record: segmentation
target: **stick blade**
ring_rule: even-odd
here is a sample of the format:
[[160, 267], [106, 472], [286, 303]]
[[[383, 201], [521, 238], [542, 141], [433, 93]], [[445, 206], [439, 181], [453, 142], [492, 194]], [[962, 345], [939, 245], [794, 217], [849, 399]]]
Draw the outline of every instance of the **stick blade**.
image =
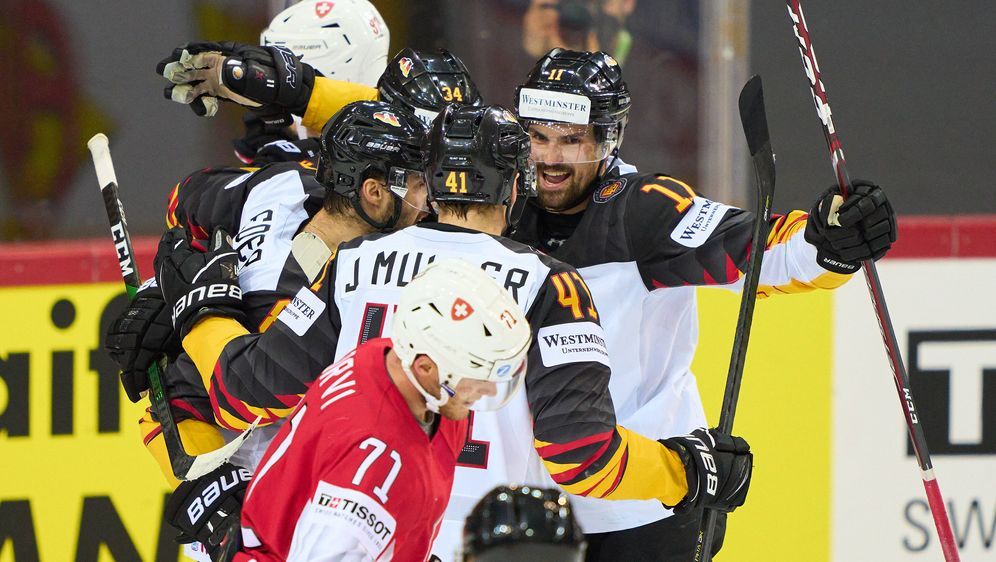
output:
[[241, 434], [221, 448], [195, 456], [188, 456], [187, 461], [190, 465], [179, 471], [174, 463], [174, 475], [181, 480], [194, 480], [211, 472], [229, 460], [238, 450], [255, 429], [261, 420], [258, 416], [255, 421]]
[[739, 97], [739, 110], [750, 154], [754, 155], [761, 151], [766, 143], [770, 146], [770, 140], [764, 104], [762, 84], [760, 75], [753, 75], [744, 86]]
[[109, 144], [107, 136], [102, 133], [98, 133], [87, 142], [87, 146], [90, 152], [97, 175], [99, 187], [102, 189], [111, 184], [117, 184], [116, 178], [109, 150]]

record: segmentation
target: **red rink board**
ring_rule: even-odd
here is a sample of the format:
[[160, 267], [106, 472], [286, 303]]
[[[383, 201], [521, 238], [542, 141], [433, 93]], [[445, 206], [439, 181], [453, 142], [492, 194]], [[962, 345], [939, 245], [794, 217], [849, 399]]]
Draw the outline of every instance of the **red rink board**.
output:
[[[67, 284], [121, 281], [120, 272], [112, 243], [108, 237], [82, 240], [0, 244], [0, 287], [9, 286]], [[960, 215], [956, 216], [901, 216], [898, 222], [899, 230], [898, 241], [889, 254], [888, 259], [932, 258], [969, 258], [996, 257], [996, 215]], [[136, 258], [140, 271], [145, 278], [152, 276], [152, 262], [158, 239], [154, 237], [137, 237], [133, 241]]]

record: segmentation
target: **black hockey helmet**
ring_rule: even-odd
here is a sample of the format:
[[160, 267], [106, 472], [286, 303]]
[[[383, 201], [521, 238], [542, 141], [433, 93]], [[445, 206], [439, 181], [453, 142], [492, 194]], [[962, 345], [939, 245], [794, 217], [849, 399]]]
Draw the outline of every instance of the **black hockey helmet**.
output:
[[381, 100], [404, 107], [418, 115], [428, 126], [445, 105], [452, 103], [475, 106], [482, 105], [481, 96], [466, 67], [460, 59], [448, 51], [441, 48], [438, 52], [421, 51], [406, 47], [393, 57], [388, 63], [377, 84]]
[[581, 530], [575, 520], [566, 494], [558, 490], [513, 485], [497, 487], [480, 500], [466, 520], [463, 535], [464, 561], [483, 562], [513, 560], [517, 562], [541, 561], [546, 562], [579, 561], [583, 559], [585, 548], [585, 541]]
[[519, 118], [527, 125], [532, 121], [538, 121], [548, 125], [558, 123], [572, 125], [593, 125], [597, 141], [601, 146], [598, 160], [615, 154], [621, 143], [631, 104], [631, 97], [618, 62], [605, 52], [574, 51], [555, 48], [539, 60], [516, 91], [516, 106]]
[[[495, 205], [509, 204], [518, 176], [518, 200], [524, 204], [526, 198], [535, 194], [535, 168], [530, 158], [530, 143], [528, 135], [510, 111], [498, 105], [479, 107], [447, 105], [435, 120], [426, 142], [424, 166], [430, 202], [465, 202]], [[511, 204], [508, 210], [509, 227], [514, 225], [522, 206], [515, 205], [517, 213], [512, 213]]]
[[[400, 215], [409, 175], [415, 174], [422, 176], [423, 146], [427, 131], [423, 122], [407, 110], [379, 101], [361, 101], [346, 105], [327, 122], [319, 139], [320, 146], [316, 177], [325, 187], [349, 199], [358, 215], [374, 227], [381, 230], [393, 228]], [[387, 221], [379, 222], [369, 217], [360, 204], [359, 188], [371, 174], [380, 174], [395, 197], [393, 214]]]

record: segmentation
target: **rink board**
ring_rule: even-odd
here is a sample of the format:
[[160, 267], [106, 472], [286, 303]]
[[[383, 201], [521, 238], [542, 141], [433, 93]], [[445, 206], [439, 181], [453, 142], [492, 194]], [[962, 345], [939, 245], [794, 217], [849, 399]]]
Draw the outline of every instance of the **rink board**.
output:
[[[863, 281], [860, 276], [837, 292], [765, 299], [758, 302], [735, 431], [748, 436], [758, 459], [748, 505], [731, 516], [722, 560], [771, 561], [939, 560], [914, 459], [908, 455], [903, 420]], [[0, 306], [6, 313], [0, 337], [0, 561], [43, 560], [175, 560], [174, 531], [159, 522], [167, 489], [152, 460], [140, 446], [136, 421], [143, 408], [131, 404], [119, 391], [113, 368], [99, 350], [102, 329], [124, 302], [112, 255], [101, 240], [65, 248], [0, 248]], [[996, 334], [995, 259], [904, 259], [887, 259], [879, 267], [931, 445], [942, 490], [950, 503], [965, 561], [990, 559], [996, 547], [992, 529], [996, 516]], [[710, 420], [717, 420], [739, 297], [724, 290], [702, 289], [699, 293], [701, 336], [694, 367]], [[140, 264], [147, 271], [153, 243], [144, 240], [139, 245]]]

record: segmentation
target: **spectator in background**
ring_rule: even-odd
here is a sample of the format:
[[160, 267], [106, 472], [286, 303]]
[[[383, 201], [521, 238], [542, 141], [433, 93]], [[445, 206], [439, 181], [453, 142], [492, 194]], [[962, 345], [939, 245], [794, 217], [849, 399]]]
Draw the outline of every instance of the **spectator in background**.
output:
[[[698, 83], [699, 71], [697, 41], [688, 42], [688, 37], [697, 35], [698, 14], [696, 3], [683, 0], [660, 0], [638, 4], [637, 0], [531, 0], [523, 18], [522, 49], [535, 60], [556, 47], [589, 51], [602, 50], [611, 54], [625, 71], [630, 92], [638, 102], [633, 111], [640, 119], [632, 119], [626, 130], [627, 146], [626, 161], [640, 168], [655, 167], [644, 171], [664, 172], [689, 179], [695, 185], [698, 180]], [[626, 27], [629, 21], [643, 24], [642, 28], [656, 30], [652, 33]]]

